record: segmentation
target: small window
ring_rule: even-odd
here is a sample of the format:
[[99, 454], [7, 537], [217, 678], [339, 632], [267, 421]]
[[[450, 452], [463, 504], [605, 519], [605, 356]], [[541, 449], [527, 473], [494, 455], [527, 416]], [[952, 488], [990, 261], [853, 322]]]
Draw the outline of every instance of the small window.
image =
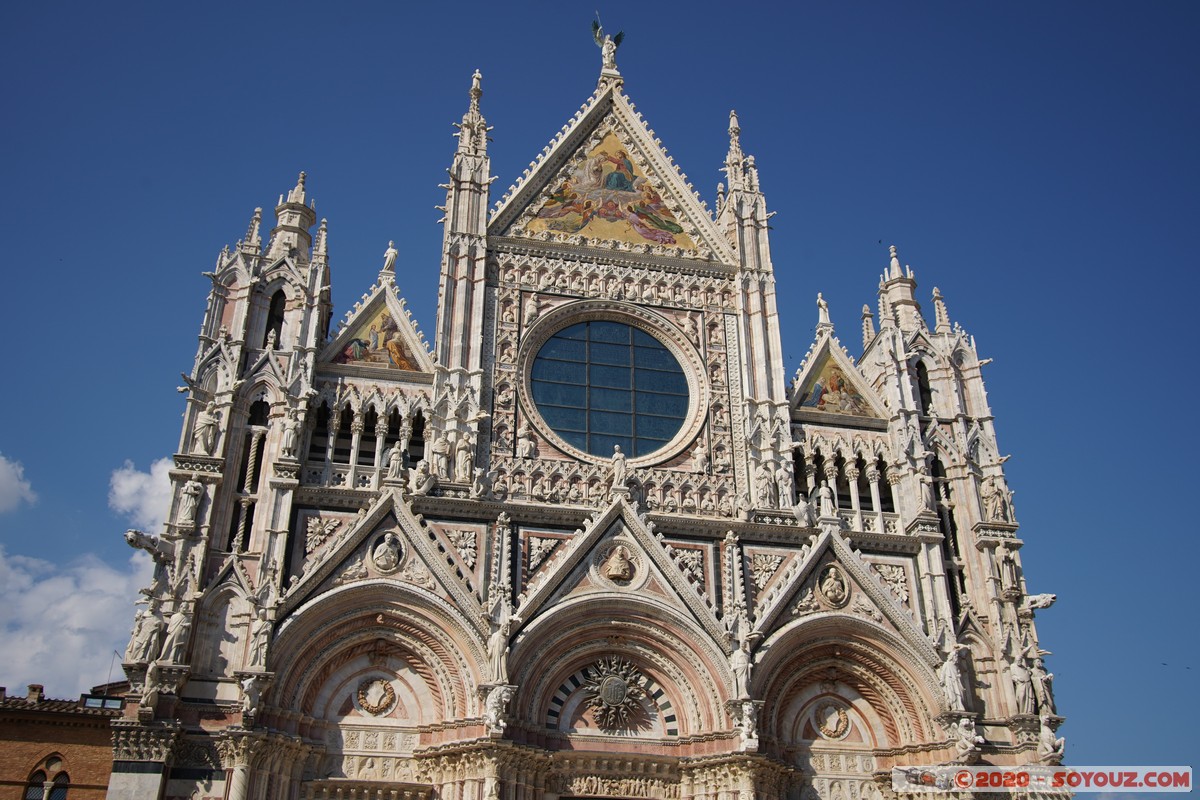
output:
[[68, 790], [70, 781], [69, 776], [65, 773], [61, 773], [55, 777], [48, 799], [49, 800], [67, 800]]
[[23, 796], [24, 800], [43, 800], [44, 794], [44, 784], [46, 780], [46, 774], [39, 770], [30, 777], [25, 793]]

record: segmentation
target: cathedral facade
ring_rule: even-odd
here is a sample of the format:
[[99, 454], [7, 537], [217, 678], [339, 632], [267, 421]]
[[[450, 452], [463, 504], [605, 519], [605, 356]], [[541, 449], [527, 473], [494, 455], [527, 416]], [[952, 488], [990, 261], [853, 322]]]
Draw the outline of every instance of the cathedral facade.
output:
[[892, 796], [893, 766], [1058, 763], [1064, 745], [1032, 614], [1054, 598], [1026, 593], [1016, 523], [973, 339], [951, 320], [936, 288], [930, 325], [916, 300], [916, 280], [892, 249], [879, 285], [877, 312], [862, 309], [862, 355], [851, 359], [817, 296], [815, 338], [794, 378], [785, 379], [764, 192], [731, 113], [725, 179], [711, 211], [687, 183], [626, 95], [612, 40], [603, 36], [603, 70], [596, 90], [495, 206], [477, 72], [449, 171], [436, 329], [431, 348], [407, 310], [394, 273], [400, 249], [390, 244], [377, 280], [339, 325], [332, 322], [326, 221], [317, 222], [303, 175], [277, 206], [269, 233], [257, 209], [243, 240], [219, 254], [186, 393], [186, 412], [173, 468], [173, 500], [163, 532], [125, 534], [156, 561], [155, 583], [144, 590], [123, 664], [133, 688], [115, 728], [110, 798], [442, 798], [446, 800], [616, 798], [867, 800]]

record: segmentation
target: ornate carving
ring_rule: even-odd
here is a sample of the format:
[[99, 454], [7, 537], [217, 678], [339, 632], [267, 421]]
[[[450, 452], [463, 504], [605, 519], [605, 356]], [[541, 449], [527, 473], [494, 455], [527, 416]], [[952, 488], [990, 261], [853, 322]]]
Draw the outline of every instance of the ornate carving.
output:
[[555, 538], [529, 536], [528, 556], [529, 560], [529, 571], [531, 574], [536, 571], [558, 544], [560, 540]]
[[305, 549], [306, 554], [311, 553], [317, 549], [334, 534], [341, 524], [341, 520], [333, 519], [323, 519], [319, 517], [313, 516], [307, 519], [306, 526]]
[[124, 761], [145, 761], [166, 762], [172, 755], [180, 735], [178, 728], [164, 726], [160, 723], [152, 727], [143, 725], [135, 721], [126, 719], [120, 719], [112, 721], [113, 760]]
[[463, 529], [464, 530], [448, 531], [447, 536], [466, 565], [474, 569], [477, 559], [477, 532], [473, 530]]
[[850, 598], [850, 590], [848, 581], [840, 568], [833, 564], [828, 564], [821, 572], [821, 577], [817, 587], [819, 594], [831, 607], [838, 608], [845, 606]]
[[903, 603], [907, 605], [909, 597], [908, 583], [904, 566], [892, 564], [875, 564], [871, 565], [872, 569], [896, 596]]
[[778, 569], [783, 560], [783, 556], [763, 553], [756, 553], [751, 557], [750, 568], [752, 580], [756, 588], [761, 591], [767, 584]]
[[641, 703], [647, 696], [644, 677], [636, 667], [626, 659], [612, 656], [602, 659], [587, 670], [588, 681], [583, 686], [585, 701], [601, 729], [609, 732], [625, 729], [643, 712]]
[[381, 678], [373, 678], [361, 682], [357, 688], [356, 697], [358, 706], [367, 713], [373, 716], [381, 716], [391, 712], [396, 702], [396, 693], [390, 682]]
[[399, 537], [394, 532], [388, 532], [378, 539], [371, 553], [371, 561], [379, 572], [385, 574], [390, 574], [398, 570], [403, 559], [404, 553]]
[[827, 701], [817, 706], [812, 716], [821, 735], [829, 739], [840, 739], [846, 736], [850, 727], [848, 715], [844, 707], [836, 702]]

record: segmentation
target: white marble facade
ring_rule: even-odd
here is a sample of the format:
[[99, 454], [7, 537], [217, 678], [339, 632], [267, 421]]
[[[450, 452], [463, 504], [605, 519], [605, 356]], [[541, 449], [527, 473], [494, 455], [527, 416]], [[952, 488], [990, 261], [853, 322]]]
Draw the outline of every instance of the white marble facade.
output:
[[117, 726], [111, 796], [299, 798], [333, 796], [537, 800], [560, 797], [865, 798], [889, 796], [892, 765], [1052, 762], [1061, 757], [1060, 722], [1033, 615], [1054, 597], [1026, 593], [1016, 522], [975, 344], [933, 289], [931, 327], [916, 299], [916, 279], [892, 247], [879, 286], [877, 311], [862, 308], [862, 356], [849, 356], [814, 285], [817, 333], [796, 376], [786, 379], [769, 243], [766, 199], [732, 113], [723, 185], [710, 209], [686, 182], [626, 96], [613, 38], [597, 31], [604, 63], [597, 89], [510, 190], [493, 199], [480, 75], [475, 74], [448, 179], [438, 316], [432, 348], [407, 311], [395, 274], [405, 243], [388, 242], [378, 278], [340, 323], [332, 319], [325, 220], [317, 221], [302, 175], [276, 208], [270, 233], [258, 208], [243, 239], [219, 253], [187, 392], [186, 414], [172, 473], [175, 499], [164, 531], [127, 533], [158, 565], [139, 605], [125, 662], [134, 691]]

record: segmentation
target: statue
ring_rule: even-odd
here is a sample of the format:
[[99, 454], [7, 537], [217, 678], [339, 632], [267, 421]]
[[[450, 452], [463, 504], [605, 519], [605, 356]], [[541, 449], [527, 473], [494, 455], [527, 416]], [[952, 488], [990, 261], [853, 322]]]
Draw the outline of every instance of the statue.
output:
[[729, 656], [729, 666], [734, 678], [735, 699], [746, 699], [750, 698], [749, 684], [752, 667], [752, 663], [749, 651], [750, 641], [748, 635], [740, 640], [737, 649]]
[[462, 483], [469, 483], [472, 478], [472, 462], [473, 458], [471, 438], [469, 434], [462, 434], [458, 439], [455, 446], [455, 475], [457, 480]]
[[1049, 714], [1043, 714], [1040, 718], [1040, 728], [1038, 742], [1038, 752], [1039, 760], [1045, 763], [1055, 764], [1060, 763], [1065, 751], [1065, 739], [1056, 737], [1054, 729], [1050, 726], [1051, 718]]
[[957, 737], [954, 743], [956, 754], [954, 762], [963, 764], [972, 763], [978, 758], [979, 746], [985, 742], [984, 738], [977, 733], [975, 721], [972, 717], [962, 717], [957, 724], [951, 724], [950, 732]]
[[371, 558], [376, 567], [384, 572], [391, 572], [399, 566], [400, 560], [400, 543], [398, 537], [393, 533], [389, 532], [384, 537], [382, 541], [374, 548]]
[[823, 298], [822, 293], [818, 292], [817, 303], [819, 315], [818, 324], [821, 325], [831, 325], [827, 303]]
[[949, 651], [944, 662], [939, 670], [939, 679], [950, 710], [966, 710], [963, 674], [959, 663], [962, 653], [968, 649], [965, 645], [955, 642], [951, 642]]
[[437, 479], [436, 475], [431, 474], [428, 461], [422, 458], [418, 463], [415, 469], [410, 473], [409, 487], [411, 494], [420, 496], [427, 495], [437, 483]]
[[708, 474], [710, 466], [710, 460], [705, 447], [702, 442], [696, 451], [693, 464], [693, 472], [701, 474]]
[[530, 325], [537, 319], [540, 314], [540, 305], [536, 296], [530, 293], [524, 305], [524, 320], [526, 325]]
[[1028, 595], [1022, 607], [1031, 610], [1050, 608], [1055, 603], [1057, 598], [1056, 594], [1050, 593], [1041, 593], [1043, 594]]
[[835, 517], [836, 513], [832, 489], [828, 486], [828, 482], [823, 480], [820, 485], [818, 492], [820, 511], [820, 516], [824, 518], [829, 517]]
[[187, 481], [183, 487], [181, 492], [178, 515], [176, 524], [182, 527], [191, 528], [195, 527], [197, 510], [199, 499], [203, 492], [203, 485], [193, 477]]
[[989, 521], [1010, 522], [1007, 516], [1002, 492], [996, 483], [995, 476], [988, 476], [985, 480], [981, 492], [985, 520]]
[[1030, 674], [1040, 713], [1056, 714], [1052, 689], [1053, 674], [1046, 672], [1043, 659], [1035, 654]]
[[192, 622], [189, 603], [183, 602], [178, 605], [167, 624], [166, 635], [158, 661], [173, 664], [183, 664], [185, 656]]
[[147, 609], [140, 611], [136, 617], [130, 641], [126, 651], [124, 661], [128, 663], [144, 663], [149, 662], [157, 651], [161, 634], [165, 623], [159, 611], [159, 604], [157, 600], [151, 600]]
[[774, 476], [778, 495], [780, 508], [791, 508], [794, 504], [794, 488], [793, 465], [790, 457], [781, 458], [780, 466], [776, 469]]
[[508, 706], [513, 696], [514, 688], [508, 685], [499, 685], [491, 688], [485, 702], [485, 722], [490, 732], [502, 733], [507, 723], [506, 719]]
[[1005, 545], [1001, 544], [997, 553], [999, 562], [1000, 582], [1002, 591], [1014, 591], [1018, 589], [1018, 576], [1016, 563], [1012, 552]]
[[295, 412], [289, 412], [287, 416], [287, 420], [285, 424], [281, 446], [281, 453], [283, 457], [290, 459], [296, 458], [296, 451], [298, 440], [299, 421]]
[[610, 461], [610, 475], [611, 489], [614, 493], [625, 490], [628, 477], [626, 458], [619, 445], [614, 445], [614, 451]]
[[159, 666], [152, 662], [148, 666], [142, 684], [142, 694], [139, 704], [139, 709], [149, 712], [149, 716], [153, 716], [161, 686], [159, 678]]
[[528, 422], [523, 422], [518, 429], [517, 433], [516, 456], [519, 458], [534, 458], [536, 450], [532, 435], [532, 430]]
[[448, 438], [444, 432], [439, 434], [431, 447], [434, 459], [433, 468], [432, 470], [434, 474], [448, 479], [452, 479], [452, 474], [450, 471], [450, 443]]
[[266, 654], [271, 632], [271, 623], [267, 620], [265, 609], [260, 609], [250, 627], [249, 663], [250, 667], [266, 667]]
[[1014, 689], [1016, 700], [1016, 710], [1018, 714], [1031, 715], [1035, 714], [1035, 702], [1031, 674], [1023, 654], [1021, 654], [1014, 661], [1010, 668], [1014, 685]]
[[812, 505], [806, 497], [801, 493], [793, 507], [793, 511], [797, 519], [798, 523], [801, 527], [812, 527], [815, 523], [815, 515]]
[[739, 732], [744, 743], [757, 739], [757, 724], [758, 708], [756, 702], [745, 698], [740, 705], [740, 712], [738, 722]]
[[244, 715], [252, 717], [257, 710], [261, 699], [261, 691], [259, 685], [259, 677], [254, 675], [248, 675], [241, 680], [240, 685], [242, 696], [241, 707]]
[[624, 33], [619, 31], [614, 37], [606, 34], [598, 18], [592, 24], [593, 37], [602, 54], [602, 65], [604, 70], [616, 71], [615, 54], [623, 39]]
[[489, 619], [492, 628], [488, 643], [488, 653], [493, 683], [504, 684], [508, 679], [508, 640], [514, 623], [519, 624], [520, 620], [512, 615], [511, 603], [505, 598], [498, 604], [496, 609]]
[[403, 460], [404, 452], [398, 439], [387, 453], [387, 467], [386, 478], [396, 480], [401, 478], [401, 472], [403, 465]]
[[763, 508], [774, 508], [777, 504], [775, 493], [776, 488], [774, 477], [773, 462], [769, 461], [761, 462], [755, 472], [758, 507]]
[[215, 401], [210, 401], [200, 412], [197, 416], [194, 429], [192, 443], [192, 452], [202, 452], [206, 455], [212, 455], [216, 440], [219, 417]]
[[384, 263], [381, 271], [390, 271], [394, 272], [395, 263], [398, 256], [398, 252], [394, 246], [394, 241], [389, 240], [389, 244], [384, 255]]
[[471, 490], [471, 496], [475, 498], [492, 498], [492, 482], [495, 474], [494, 470], [485, 472], [483, 468], [474, 468]]

